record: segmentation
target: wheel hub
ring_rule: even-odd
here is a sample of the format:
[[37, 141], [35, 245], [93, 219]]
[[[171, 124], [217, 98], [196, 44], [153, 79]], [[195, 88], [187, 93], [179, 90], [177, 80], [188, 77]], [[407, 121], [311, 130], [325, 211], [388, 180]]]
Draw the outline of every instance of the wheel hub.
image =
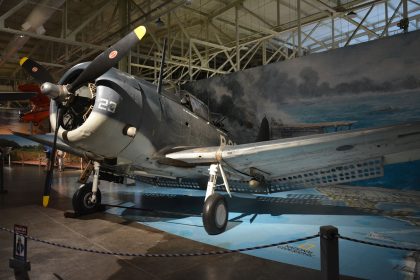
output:
[[216, 213], [215, 217], [216, 223], [218, 227], [222, 227], [224, 225], [226, 218], [226, 208], [224, 204], [223, 203], [219, 203], [216, 209]]
[[87, 208], [93, 208], [95, 206], [96, 202], [97, 201], [93, 201], [92, 198], [93, 193], [91, 192], [90, 192], [86, 194], [83, 199], [84, 206]]

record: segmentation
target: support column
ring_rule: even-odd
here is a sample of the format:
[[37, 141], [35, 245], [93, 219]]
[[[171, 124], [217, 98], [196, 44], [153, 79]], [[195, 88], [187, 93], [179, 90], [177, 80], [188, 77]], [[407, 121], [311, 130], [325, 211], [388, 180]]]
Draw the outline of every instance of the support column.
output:
[[334, 13], [331, 13], [331, 37], [332, 35], [331, 44], [331, 48], [334, 49], [335, 49], [336, 45], [334, 44], [336, 44], [335, 39], [335, 20]]
[[[122, 28], [121, 34], [121, 38], [127, 34], [129, 30], [129, 0], [119, 0], [121, 1], [118, 1], [119, 8], [118, 6], [120, 18], [120, 24]], [[131, 72], [129, 69], [129, 59], [131, 56], [131, 52], [130, 50], [129, 54], [121, 59], [118, 64], [118, 69], [127, 73]]]
[[[67, 39], [68, 29], [68, 3], [66, 0], [64, 4], [64, 9], [62, 17], [62, 30], [61, 37], [65, 39], [66, 37]], [[65, 46], [65, 61], [67, 62], [69, 58], [68, 47], [67, 43]]]
[[188, 69], [189, 73], [189, 80], [192, 81], [192, 75], [193, 77], [192, 70], [192, 43], [190, 38], [189, 41], [189, 65]]
[[[204, 66], [208, 68], [210, 68], [209, 57], [209, 50], [208, 45], [205, 45], [205, 64]], [[206, 35], [206, 42], [209, 42], [209, 27], [208, 20], [205, 25]], [[207, 74], [208, 76], [208, 71]]]
[[153, 55], [154, 57], [154, 71], [153, 69], [154, 73], [154, 82], [157, 82], [158, 77], [157, 74], [157, 66], [158, 68], [157, 62], [157, 58], [156, 53], [155, 51]]
[[168, 55], [167, 57], [169, 61], [171, 58], [171, 26], [171, 12], [168, 12], [167, 19], [167, 43], [168, 41], [167, 50]]
[[238, 15], [238, 11], [239, 9], [237, 4], [235, 7], [235, 24], [236, 42], [236, 71], [239, 71], [240, 69], [240, 57], [239, 40], [239, 32]]
[[4, 155], [3, 151], [0, 150], [0, 194], [6, 194], [7, 192], [8, 191], [4, 189]]
[[385, 36], [388, 37], [389, 35], [388, 29], [389, 31], [388, 23], [389, 19], [388, 10], [388, 2], [387, 0], [384, 2], [385, 12]]
[[265, 65], [267, 64], [267, 57], [266, 46], [267, 42], [265, 41], [263, 41], [262, 44], [262, 64]]
[[408, 32], [409, 23], [408, 14], [408, 0], [402, 0], [403, 6], [403, 28], [405, 33]]
[[297, 12], [298, 22], [297, 26], [298, 38], [298, 48], [297, 53], [298, 51], [298, 55], [300, 58], [303, 54], [302, 53], [302, 41], [301, 37], [302, 33], [301, 26], [301, 0], [297, 0]]
[[180, 33], [181, 39], [181, 56], [182, 56], [186, 55], [184, 53], [184, 36], [183, 32]]

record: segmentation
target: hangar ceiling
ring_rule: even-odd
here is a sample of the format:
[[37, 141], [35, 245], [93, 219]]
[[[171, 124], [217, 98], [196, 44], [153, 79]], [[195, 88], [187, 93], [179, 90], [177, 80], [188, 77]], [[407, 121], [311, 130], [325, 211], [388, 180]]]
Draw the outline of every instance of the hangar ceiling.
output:
[[[274, 62], [306, 55], [418, 29], [420, 16], [420, 3], [415, 0], [353, 0], [192, 0], [122, 0], [118, 1], [100, 0], [47, 0], [41, 1], [19, 0], [0, 0], [0, 80], [3, 85], [15, 85], [20, 81], [29, 79], [17, 64], [21, 56], [29, 56], [47, 67], [55, 78], [59, 78], [65, 70], [77, 63], [89, 60], [138, 25], [146, 25], [149, 34], [132, 50], [127, 58], [119, 64], [118, 68], [151, 81], [155, 81], [159, 74], [163, 38], [168, 38], [169, 49], [164, 79], [173, 84], [182, 84], [188, 81], [224, 74]], [[408, 19], [408, 26], [404, 31], [404, 18]]]

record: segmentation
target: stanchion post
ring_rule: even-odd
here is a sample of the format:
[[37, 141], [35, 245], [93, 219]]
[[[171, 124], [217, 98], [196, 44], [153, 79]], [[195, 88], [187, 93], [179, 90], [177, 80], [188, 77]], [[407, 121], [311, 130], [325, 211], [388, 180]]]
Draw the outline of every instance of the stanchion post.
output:
[[328, 225], [329, 226], [320, 226], [320, 240], [321, 262], [321, 274], [323, 280], [339, 280], [339, 260], [338, 237], [338, 230], [336, 227]]

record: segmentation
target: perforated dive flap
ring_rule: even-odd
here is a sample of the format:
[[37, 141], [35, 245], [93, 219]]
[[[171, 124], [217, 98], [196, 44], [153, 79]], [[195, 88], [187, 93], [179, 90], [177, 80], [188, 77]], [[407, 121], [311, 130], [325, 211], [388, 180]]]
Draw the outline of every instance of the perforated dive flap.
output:
[[292, 174], [275, 179], [271, 181], [270, 191], [275, 192], [283, 191], [300, 187], [305, 188], [319, 186], [324, 186], [340, 184], [356, 181], [369, 179], [383, 176], [384, 173], [383, 168], [383, 157], [354, 162], [346, 164], [332, 166], [325, 168], [309, 171]]

